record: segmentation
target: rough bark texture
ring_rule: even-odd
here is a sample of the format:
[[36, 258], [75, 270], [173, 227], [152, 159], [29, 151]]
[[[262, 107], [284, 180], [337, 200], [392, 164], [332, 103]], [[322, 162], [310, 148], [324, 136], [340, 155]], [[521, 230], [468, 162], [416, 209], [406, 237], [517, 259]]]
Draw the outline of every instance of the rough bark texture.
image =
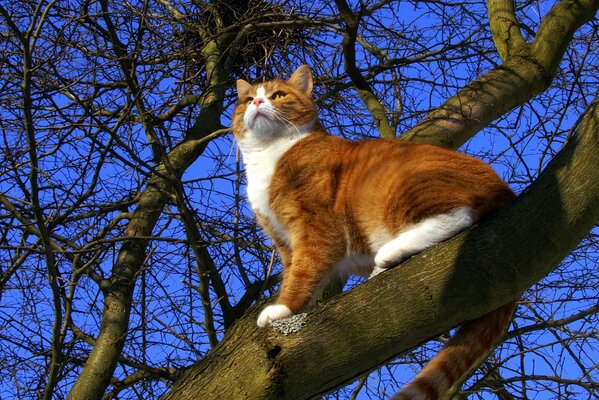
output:
[[306, 324], [299, 332], [284, 337], [271, 329], [257, 329], [254, 318], [262, 304], [253, 309], [232, 328], [217, 348], [189, 370], [164, 398], [181, 400], [194, 398], [222, 399], [307, 399], [317, 397], [339, 386], [458, 323], [478, 317], [514, 299], [557, 266], [599, 220], [599, 181], [596, 177], [596, 168], [599, 163], [599, 113], [596, 103], [582, 120], [577, 134], [554, 159], [530, 190], [509, 207], [496, 213], [486, 221], [444, 243], [414, 257], [395, 269], [383, 274], [323, 305], [309, 311]]
[[516, 18], [514, 4], [513, 0], [488, 0], [488, 12], [490, 23], [490, 27], [496, 48], [503, 62], [507, 61], [516, 54], [526, 47], [526, 43], [520, 31], [519, 22]]

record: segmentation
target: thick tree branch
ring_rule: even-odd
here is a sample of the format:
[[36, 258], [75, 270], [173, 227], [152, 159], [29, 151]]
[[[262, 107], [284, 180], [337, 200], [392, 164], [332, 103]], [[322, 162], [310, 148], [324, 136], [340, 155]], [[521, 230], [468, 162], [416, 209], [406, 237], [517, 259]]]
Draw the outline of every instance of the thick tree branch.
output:
[[179, 400], [197, 398], [198, 392], [205, 398], [284, 399], [307, 399], [316, 397], [352, 380], [365, 372], [459, 323], [476, 318], [514, 299], [557, 266], [599, 220], [599, 181], [596, 176], [596, 167], [599, 163], [599, 108], [595, 102], [582, 120], [575, 136], [553, 160], [528, 192], [507, 208], [498, 212], [482, 223], [446, 242], [412, 258], [397, 268], [381, 275], [323, 305], [309, 311], [305, 325], [300, 332], [285, 337], [270, 329], [257, 329], [254, 319], [262, 304], [252, 310], [232, 327], [223, 341], [201, 361], [194, 365], [164, 398]]
[[[412, 129], [402, 135], [403, 139], [427, 142], [455, 149], [459, 147], [489, 123], [515, 107], [521, 105], [546, 89], [553, 79], [558, 65], [562, 58], [566, 47], [576, 30], [582, 25], [592, 19], [599, 8], [599, 2], [594, 0], [567, 0], [554, 6], [542, 23], [535, 40], [531, 45], [519, 50], [517, 55], [511, 54], [505, 63], [470, 83], [432, 112]], [[504, 30], [499, 34], [502, 38], [508, 33]], [[500, 53], [508, 50], [500, 49]], [[496, 19], [496, 15], [491, 16]]]
[[549, 77], [553, 77], [565, 51], [579, 26], [593, 19], [599, 7], [599, 2], [595, 0], [563, 0], [553, 7], [543, 20], [539, 28], [535, 39], [531, 45], [531, 54], [544, 70]]

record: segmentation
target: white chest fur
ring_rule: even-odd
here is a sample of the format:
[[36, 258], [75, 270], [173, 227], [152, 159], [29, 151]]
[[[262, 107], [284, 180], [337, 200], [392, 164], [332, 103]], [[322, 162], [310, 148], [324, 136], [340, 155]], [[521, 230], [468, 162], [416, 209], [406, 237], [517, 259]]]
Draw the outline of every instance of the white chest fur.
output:
[[292, 133], [271, 141], [267, 144], [257, 140], [253, 139], [251, 134], [247, 135], [239, 144], [243, 155], [244, 162], [246, 167], [247, 182], [247, 196], [253, 210], [266, 218], [279, 238], [287, 243], [290, 241], [289, 235], [287, 230], [279, 221], [270, 206], [270, 186], [278, 160], [295, 144], [300, 140], [310, 134], [310, 131], [298, 129]]

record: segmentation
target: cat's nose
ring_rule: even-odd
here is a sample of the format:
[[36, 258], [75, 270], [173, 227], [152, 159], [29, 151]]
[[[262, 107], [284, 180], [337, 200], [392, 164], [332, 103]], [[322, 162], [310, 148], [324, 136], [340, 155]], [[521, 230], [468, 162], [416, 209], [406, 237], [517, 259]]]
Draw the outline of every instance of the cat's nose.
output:
[[253, 100], [253, 104], [257, 107], [259, 107], [261, 103], [263, 103], [266, 101], [262, 98], [254, 98]]

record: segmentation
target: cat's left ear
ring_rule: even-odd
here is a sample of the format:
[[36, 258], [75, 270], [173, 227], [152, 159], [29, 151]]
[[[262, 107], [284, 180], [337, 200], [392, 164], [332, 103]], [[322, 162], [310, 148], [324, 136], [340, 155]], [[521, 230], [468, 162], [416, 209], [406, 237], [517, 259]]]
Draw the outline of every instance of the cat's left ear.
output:
[[243, 97], [245, 97], [250, 90], [252, 86], [251, 84], [246, 81], [242, 79], [240, 79], [236, 81], [236, 87], [239, 100]]
[[303, 92], [307, 95], [311, 96], [313, 87], [313, 78], [310, 70], [308, 66], [304, 64], [299, 67], [298, 68], [289, 79], [288, 83], [293, 85], [299, 88]]

